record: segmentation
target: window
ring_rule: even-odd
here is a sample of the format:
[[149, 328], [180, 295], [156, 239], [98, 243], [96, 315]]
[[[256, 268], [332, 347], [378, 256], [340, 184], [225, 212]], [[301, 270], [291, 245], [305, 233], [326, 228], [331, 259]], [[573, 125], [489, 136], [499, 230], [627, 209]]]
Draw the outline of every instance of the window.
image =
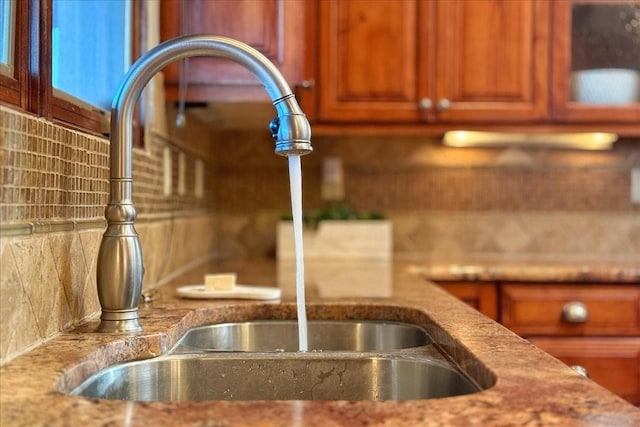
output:
[[142, 41], [145, 1], [139, 0], [0, 0], [0, 102], [13, 105], [20, 109], [83, 131], [98, 133], [107, 133], [108, 111], [117, 88], [133, 58], [137, 58], [142, 50]]
[[13, 0], [0, 0], [0, 73], [9, 76], [13, 76], [13, 32], [15, 16], [14, 9], [15, 4]]
[[2, 51], [0, 55], [0, 101], [26, 109], [29, 101], [27, 90], [28, 68], [29, 53], [26, 43], [29, 35], [28, 20], [28, 13], [30, 2], [14, 0], [0, 0], [0, 47]]
[[113, 96], [131, 62], [131, 2], [127, 0], [53, 0], [52, 57], [52, 83], [55, 96], [71, 100], [77, 99], [106, 111], [110, 108]]

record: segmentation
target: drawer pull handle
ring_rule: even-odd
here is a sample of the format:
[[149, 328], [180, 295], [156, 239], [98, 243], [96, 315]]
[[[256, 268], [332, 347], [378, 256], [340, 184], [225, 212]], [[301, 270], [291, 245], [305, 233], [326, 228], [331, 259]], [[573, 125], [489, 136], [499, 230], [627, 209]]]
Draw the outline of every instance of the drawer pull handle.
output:
[[585, 323], [588, 319], [589, 315], [588, 310], [585, 304], [581, 302], [577, 301], [573, 301], [565, 304], [562, 309], [562, 320], [569, 323]]
[[580, 375], [581, 375], [587, 378], [590, 378], [589, 374], [586, 368], [580, 365], [572, 365], [571, 368], [573, 370]]

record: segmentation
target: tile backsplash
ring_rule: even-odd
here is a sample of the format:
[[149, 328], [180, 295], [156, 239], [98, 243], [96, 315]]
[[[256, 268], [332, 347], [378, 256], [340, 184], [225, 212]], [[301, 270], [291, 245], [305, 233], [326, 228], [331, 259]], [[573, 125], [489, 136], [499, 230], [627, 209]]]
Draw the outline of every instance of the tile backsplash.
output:
[[[623, 140], [606, 153], [543, 149], [458, 149], [442, 147], [437, 140], [403, 137], [314, 137], [314, 153], [303, 158], [304, 210], [321, 209], [322, 160], [327, 157], [340, 157], [343, 161], [346, 202], [355, 209], [383, 211], [393, 223], [395, 257], [462, 259], [479, 256], [546, 256], [553, 259], [580, 258], [596, 262], [602, 259], [637, 259], [640, 255], [640, 207], [630, 202], [630, 170], [640, 165], [640, 140]], [[84, 134], [0, 106], [0, 364], [56, 334], [100, 313], [95, 282], [96, 258], [104, 225], [103, 212], [108, 200], [108, 139]], [[143, 285], [146, 292], [217, 257], [275, 256], [277, 219], [291, 210], [286, 160], [273, 154], [273, 143], [267, 130], [214, 130], [190, 116], [188, 128], [152, 133], [143, 149], [134, 149], [134, 199], [139, 216], [136, 226], [142, 243], [146, 271]], [[196, 164], [201, 164], [203, 194], [196, 190]], [[174, 108], [168, 107], [167, 123], [172, 123]]]
[[21, 221], [30, 219], [79, 218], [101, 217], [100, 204], [105, 204], [108, 192], [108, 141], [104, 139], [82, 134], [24, 114], [15, 114], [11, 110], [0, 108], [0, 131], [2, 135], [0, 171], [2, 182], [0, 189], [0, 218], [3, 223]]
[[[304, 209], [309, 212], [327, 205], [321, 199], [322, 162], [325, 157], [340, 157], [344, 166], [345, 203], [358, 211], [381, 211], [394, 222], [394, 256], [457, 258], [493, 255], [527, 256], [623, 258], [637, 259], [640, 255], [640, 207], [630, 202], [630, 178], [632, 168], [640, 166], [640, 140], [621, 140], [609, 151], [595, 152], [534, 148], [461, 149], [443, 147], [437, 140], [403, 137], [321, 137], [313, 138], [314, 152], [302, 158]], [[214, 146], [232, 140], [237, 155], [214, 160], [217, 184], [214, 190], [217, 214], [223, 223], [221, 245], [225, 251], [242, 255], [269, 255], [274, 253], [275, 221], [290, 210], [286, 162], [270, 154], [272, 147], [267, 137], [260, 133], [225, 131], [214, 137]]]

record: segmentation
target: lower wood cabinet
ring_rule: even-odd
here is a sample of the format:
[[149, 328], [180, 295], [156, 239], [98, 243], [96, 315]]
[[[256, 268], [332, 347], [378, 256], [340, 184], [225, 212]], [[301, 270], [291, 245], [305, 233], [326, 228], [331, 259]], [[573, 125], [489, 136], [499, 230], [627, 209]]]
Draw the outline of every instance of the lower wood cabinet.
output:
[[521, 336], [545, 335], [580, 336], [640, 336], [640, 285], [590, 284], [512, 283], [500, 283], [501, 322], [510, 329]]
[[640, 284], [513, 282], [449, 281], [437, 283], [449, 292], [570, 366], [579, 366], [585, 369], [591, 379], [635, 405], [640, 405]]
[[579, 366], [585, 369], [591, 379], [606, 388], [634, 404], [640, 405], [640, 338], [585, 337], [574, 338], [529, 337], [528, 340], [543, 350], [570, 366]]

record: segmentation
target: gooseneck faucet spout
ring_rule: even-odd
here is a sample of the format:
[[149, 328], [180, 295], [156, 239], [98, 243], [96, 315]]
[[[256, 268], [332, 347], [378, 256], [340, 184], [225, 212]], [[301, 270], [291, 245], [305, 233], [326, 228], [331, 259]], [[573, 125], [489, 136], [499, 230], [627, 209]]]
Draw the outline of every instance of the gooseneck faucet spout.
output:
[[132, 124], [135, 105], [146, 85], [154, 75], [171, 62], [193, 56], [207, 56], [227, 58], [243, 66], [253, 73], [264, 86], [277, 112], [277, 117], [269, 124], [275, 141], [275, 153], [283, 156], [307, 154], [312, 151], [310, 125], [297, 103], [289, 85], [274, 65], [262, 54], [246, 44], [226, 37], [200, 35], [179, 37], [160, 44], [139, 58], [130, 68], [113, 100], [111, 115], [110, 160], [110, 199], [105, 211], [107, 225], [100, 247], [97, 264], [97, 286], [102, 312], [99, 330], [106, 332], [129, 333], [141, 331], [138, 312], [144, 270], [141, 247], [134, 223], [137, 215], [132, 199]]

